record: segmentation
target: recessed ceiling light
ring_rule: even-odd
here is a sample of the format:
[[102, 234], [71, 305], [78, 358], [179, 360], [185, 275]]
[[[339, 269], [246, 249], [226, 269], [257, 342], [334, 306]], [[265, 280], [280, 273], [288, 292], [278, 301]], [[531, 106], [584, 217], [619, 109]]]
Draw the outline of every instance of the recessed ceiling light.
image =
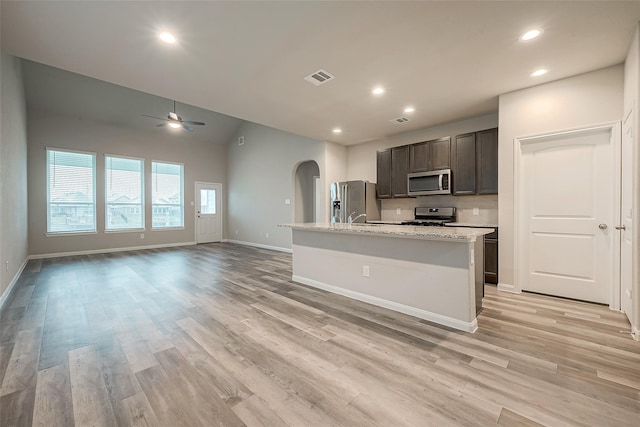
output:
[[335, 128], [331, 131], [335, 134], [339, 134], [342, 133], [342, 129], [339, 128]]
[[380, 95], [384, 93], [384, 88], [380, 87], [377, 87], [373, 89], [372, 92], [374, 95]]
[[543, 75], [547, 73], [549, 71], [546, 69], [538, 69], [530, 74], [531, 77], [538, 77]]
[[177, 122], [169, 122], [169, 126], [173, 128], [177, 128], [176, 129], [181, 127], [181, 124]]
[[415, 110], [415, 108], [413, 107], [406, 107], [404, 110], [405, 113], [413, 113]]
[[523, 41], [528, 41], [536, 38], [542, 34], [542, 30], [538, 29], [533, 29], [528, 31], [521, 35], [520, 40]]
[[161, 32], [158, 37], [163, 41], [169, 44], [172, 44], [176, 42], [176, 39], [174, 35], [168, 32]]

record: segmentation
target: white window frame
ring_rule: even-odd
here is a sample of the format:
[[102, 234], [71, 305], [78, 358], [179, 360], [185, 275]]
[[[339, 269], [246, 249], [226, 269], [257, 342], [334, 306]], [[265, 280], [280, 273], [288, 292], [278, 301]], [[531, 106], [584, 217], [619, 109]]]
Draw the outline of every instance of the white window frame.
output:
[[[151, 160], [151, 177], [150, 182], [151, 186], [151, 190], [150, 194], [151, 198], [151, 229], [155, 231], [184, 230], [185, 228], [185, 217], [184, 194], [185, 189], [184, 182], [184, 168], [185, 170], [184, 163], [159, 160]], [[154, 163], [159, 163], [171, 165], [176, 165], [180, 166], [181, 173], [180, 174], [180, 184], [181, 188], [180, 195], [181, 219], [182, 225], [178, 226], [162, 227], [158, 227], [153, 225], [153, 211], [155, 205], [153, 201], [154, 169]]]
[[[145, 221], [146, 214], [145, 207], [145, 159], [141, 158], [104, 153], [104, 187], [105, 191], [104, 196], [105, 208], [104, 227], [105, 233], [111, 234], [112, 233], [119, 233], [138, 232], [146, 230]], [[107, 157], [112, 158], [117, 158], [121, 159], [141, 161], [141, 180], [140, 184], [141, 188], [141, 205], [142, 227], [134, 228], [124, 228], [108, 229], [108, 209], [109, 203], [107, 200], [107, 186], [108, 180], [107, 175], [108, 171], [107, 166]]]
[[[96, 176], [97, 170], [97, 153], [79, 150], [66, 149], [46, 146], [45, 151], [46, 185], [46, 236], [74, 235], [93, 234], [97, 234], [97, 206], [96, 202], [97, 180]], [[92, 159], [93, 203], [93, 230], [62, 231], [50, 231], [50, 208], [51, 197], [50, 190], [50, 174], [49, 153], [50, 151], [57, 152], [62, 152], [91, 155]]]

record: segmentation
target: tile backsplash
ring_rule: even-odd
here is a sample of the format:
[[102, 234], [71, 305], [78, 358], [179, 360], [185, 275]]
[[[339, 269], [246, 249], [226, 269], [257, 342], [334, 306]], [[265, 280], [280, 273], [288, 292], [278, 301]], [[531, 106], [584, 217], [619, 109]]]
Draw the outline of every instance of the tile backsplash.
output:
[[[433, 195], [414, 198], [390, 199], [383, 199], [381, 205], [381, 219], [389, 221], [409, 220], [414, 218], [414, 208], [426, 206], [433, 207], [456, 207], [457, 221], [459, 222], [475, 224], [498, 224], [498, 195], [479, 195], [463, 196], [441, 195]], [[473, 215], [473, 208], [478, 208], [478, 215]]]

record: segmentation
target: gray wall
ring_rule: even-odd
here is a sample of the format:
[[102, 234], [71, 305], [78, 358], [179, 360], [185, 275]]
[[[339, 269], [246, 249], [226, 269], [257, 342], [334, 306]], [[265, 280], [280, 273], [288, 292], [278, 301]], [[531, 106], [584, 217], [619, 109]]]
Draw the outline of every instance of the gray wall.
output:
[[514, 285], [514, 188], [513, 184], [514, 152], [514, 138], [523, 136], [574, 128], [607, 122], [622, 120], [623, 80], [623, 66], [619, 65], [502, 95], [499, 99], [499, 228], [500, 232], [499, 245], [499, 282], [509, 287]]
[[[337, 175], [332, 167], [328, 168], [326, 163], [327, 151], [335, 152], [335, 147], [328, 143], [303, 137], [253, 123], [246, 123], [241, 126], [237, 136], [244, 136], [244, 144], [240, 145], [234, 140], [228, 144], [228, 172], [227, 179], [229, 183], [227, 224], [225, 236], [230, 240], [277, 248], [291, 249], [291, 230], [277, 225], [294, 222], [296, 201], [294, 184], [296, 168], [303, 162], [313, 160], [318, 164], [325, 194], [321, 195], [322, 200], [327, 200], [328, 184], [326, 180]], [[292, 204], [287, 206], [284, 199], [290, 199]]]
[[27, 120], [26, 105], [21, 70], [21, 61], [17, 58], [2, 53], [0, 59], [1, 100], [0, 119], [0, 270], [0, 295], [5, 296], [5, 292], [28, 257], [27, 191]]
[[633, 267], [633, 282], [635, 286], [632, 292], [633, 298], [633, 312], [631, 318], [631, 322], [636, 332], [636, 338], [640, 339], [640, 294], [640, 23], [639, 21], [625, 62], [624, 93], [624, 111], [625, 115], [632, 107], [634, 110], [635, 119], [634, 154], [634, 167], [632, 191], [634, 199], [632, 203], [633, 209], [635, 213], [633, 223], [633, 254], [632, 258], [636, 261]]
[[[226, 192], [226, 146], [184, 139], [177, 133], [172, 133], [160, 128], [149, 131], [127, 129], [39, 110], [29, 110], [28, 130], [29, 134], [28, 153], [29, 179], [29, 250], [32, 255], [104, 250], [120, 248], [188, 243], [195, 241], [194, 210], [191, 204], [194, 200], [194, 181], [222, 183]], [[93, 152], [97, 153], [96, 195], [97, 225], [98, 233], [94, 235], [46, 236], [46, 147], [60, 148]], [[140, 238], [140, 232], [104, 233], [105, 206], [104, 201], [104, 154], [111, 154], [145, 158], [145, 220], [146, 228], [144, 240]], [[150, 174], [152, 161], [170, 161], [184, 164], [185, 227], [181, 230], [153, 231], [150, 226], [151, 186]]]

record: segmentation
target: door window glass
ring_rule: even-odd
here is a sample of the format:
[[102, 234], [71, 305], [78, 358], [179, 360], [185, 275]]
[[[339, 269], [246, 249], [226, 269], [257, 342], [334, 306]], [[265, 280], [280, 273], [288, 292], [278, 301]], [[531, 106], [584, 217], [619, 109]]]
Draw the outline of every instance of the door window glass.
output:
[[216, 214], [216, 190], [206, 189], [200, 189], [200, 214]]

